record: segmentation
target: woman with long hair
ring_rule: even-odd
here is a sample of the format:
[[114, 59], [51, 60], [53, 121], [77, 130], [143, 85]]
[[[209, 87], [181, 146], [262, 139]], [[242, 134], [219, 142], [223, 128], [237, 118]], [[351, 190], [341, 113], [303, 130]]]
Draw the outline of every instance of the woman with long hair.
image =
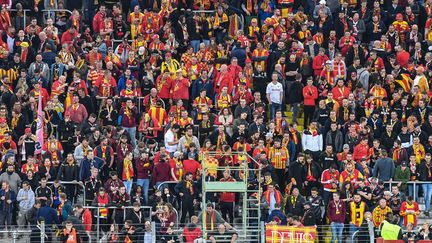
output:
[[225, 130], [231, 137], [233, 134], [233, 129], [232, 125], [234, 120], [234, 118], [230, 109], [226, 108], [223, 108], [220, 112], [217, 118], [216, 124], [222, 124], [225, 126]]

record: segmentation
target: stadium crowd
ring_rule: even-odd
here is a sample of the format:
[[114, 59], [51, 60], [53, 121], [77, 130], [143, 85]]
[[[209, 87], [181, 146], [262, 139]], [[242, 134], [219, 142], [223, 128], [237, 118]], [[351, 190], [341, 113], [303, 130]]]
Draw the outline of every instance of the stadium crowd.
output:
[[[92, 0], [0, 0], [0, 151], [1, 155], [0, 230], [25, 229], [30, 225], [32, 242], [40, 242], [40, 224], [61, 228], [54, 234], [48, 230], [47, 241], [84, 242], [98, 229], [107, 242], [174, 242], [193, 242], [200, 238], [213, 242], [237, 241], [235, 216], [239, 214], [238, 194], [230, 192], [206, 193], [209, 204], [202, 205], [202, 181], [248, 181], [249, 188], [262, 192], [248, 195], [258, 200], [263, 222], [270, 225], [317, 226], [321, 235], [324, 225], [330, 225], [332, 242], [345, 242], [356, 231], [360, 230], [359, 239], [369, 239], [368, 228], [379, 231], [383, 239], [432, 240], [432, 227], [416, 225], [419, 215], [430, 217], [432, 190], [432, 116], [431, 108], [432, 44], [432, 0], [162, 0]], [[262, 178], [228, 169], [247, 164], [249, 168], [261, 170]], [[152, 206], [151, 212], [141, 210], [140, 206]], [[424, 210], [420, 211], [419, 198], [423, 198]], [[156, 233], [152, 231], [151, 222], [156, 222]], [[209, 233], [203, 237], [203, 225]]]

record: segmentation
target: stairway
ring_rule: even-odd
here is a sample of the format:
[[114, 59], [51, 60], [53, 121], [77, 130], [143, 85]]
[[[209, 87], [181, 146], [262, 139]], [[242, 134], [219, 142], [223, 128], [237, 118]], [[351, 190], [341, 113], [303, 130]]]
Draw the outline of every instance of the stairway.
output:
[[[240, 194], [239, 198], [235, 203], [236, 207], [237, 207], [238, 217], [234, 219], [234, 226], [238, 233], [238, 242], [251, 242], [249, 243], [259, 242], [259, 239], [261, 231], [260, 218], [261, 220], [261, 213], [259, 201], [261, 197], [260, 187], [260, 180], [258, 179], [256, 187], [250, 187], [249, 183], [254, 181], [252, 178], [261, 178], [261, 169], [255, 169], [255, 167], [249, 168], [248, 164], [244, 164], [243, 166], [234, 167], [230, 167], [231, 172], [236, 171], [243, 174], [243, 180], [234, 182], [204, 181], [202, 184], [203, 200], [203, 204], [206, 205], [206, 198], [205, 196], [207, 192], [234, 192]], [[254, 159], [247, 154], [241, 154], [246, 156], [252, 161], [249, 163], [257, 163]], [[217, 171], [225, 171], [228, 167], [218, 167]], [[209, 168], [203, 165], [204, 174]], [[210, 153], [211, 157], [217, 154]], [[233, 154], [239, 155], [240, 153], [234, 152]], [[256, 177], [249, 176], [254, 174]], [[206, 235], [205, 229], [203, 234]], [[251, 195], [257, 195], [254, 197]]]
[[[303, 108], [300, 106], [299, 108], [297, 120], [296, 120], [298, 125], [297, 127], [297, 131], [301, 133], [303, 132], [304, 128], [304, 123]], [[286, 108], [286, 112], [285, 110], [284, 115], [289, 125], [290, 124], [292, 123], [293, 114], [291, 110], [290, 105], [287, 105]]]

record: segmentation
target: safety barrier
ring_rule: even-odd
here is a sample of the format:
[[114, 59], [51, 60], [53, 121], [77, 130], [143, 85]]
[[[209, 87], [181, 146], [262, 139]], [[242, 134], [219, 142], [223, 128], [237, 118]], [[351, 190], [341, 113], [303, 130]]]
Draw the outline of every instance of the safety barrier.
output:
[[161, 183], [157, 186], [157, 190], [162, 191], [160, 190], [164, 188], [163, 187], [171, 185], [174, 185], [178, 183], [178, 181], [166, 181]]
[[[168, 227], [170, 226], [164, 226], [159, 223], [155, 223], [155, 230], [154, 230], [157, 243], [158, 242], [167, 242], [171, 239], [174, 239], [175, 242], [190, 242], [185, 240], [185, 236], [190, 235], [186, 231], [191, 230], [193, 233], [193, 229], [200, 228], [199, 224], [194, 225], [190, 223], [186, 224], [182, 224], [174, 226]], [[232, 228], [234, 229], [227, 229], [227, 232], [237, 236], [240, 232], [239, 233], [238, 229]], [[200, 234], [197, 239], [203, 240], [202, 229], [199, 230]], [[231, 237], [228, 241], [224, 240], [217, 240], [217, 242], [231, 242]], [[209, 239], [213, 235], [217, 235], [216, 230], [206, 239]], [[234, 241], [237, 242], [246, 242], [244, 241]], [[211, 242], [210, 239], [206, 242]], [[215, 225], [215, 229], [217, 228]]]
[[[381, 237], [377, 238], [377, 239], [376, 243], [404, 243], [407, 241], [401, 240], [385, 240]], [[425, 243], [431, 243], [431, 240], [424, 240], [414, 241], [414, 240], [412, 241], [408, 240], [408, 242]]]
[[410, 181], [406, 182], [398, 181], [385, 181], [384, 184], [388, 184], [390, 189], [391, 189], [392, 185], [398, 184], [400, 183], [404, 183], [413, 187], [413, 197], [414, 201], [417, 201], [418, 197], [417, 193], [417, 187], [424, 184], [432, 184], [432, 180], [431, 182], [427, 181]]
[[[214, 225], [214, 230], [209, 232], [205, 238], [202, 234], [202, 228], [199, 230], [200, 234], [198, 239], [206, 238], [209, 243], [213, 235], [217, 242], [231, 242], [232, 238], [234, 237], [239, 240], [233, 242], [307, 242], [312, 242], [305, 239], [308, 237], [297, 232], [291, 232], [287, 234], [276, 232], [271, 233], [273, 241], [266, 240], [265, 229], [264, 222], [256, 228], [250, 227], [247, 234], [243, 234], [240, 228], [233, 227], [228, 229], [229, 228], [224, 227], [226, 233], [229, 237], [225, 240], [217, 239], [218, 231], [218, 225]], [[185, 242], [185, 229], [189, 226], [193, 233], [194, 227], [200, 228], [199, 224], [195, 226], [191, 224], [183, 224], [176, 226], [168, 227], [170, 226], [161, 227], [161, 223], [156, 223], [153, 232], [155, 232], [156, 242], [165, 242], [169, 239], [173, 239], [177, 242]], [[349, 231], [344, 231], [342, 235], [342, 242], [372, 243], [376, 241], [373, 234], [368, 239], [362, 238], [366, 235], [360, 235], [360, 231], [356, 231], [351, 234]], [[330, 228], [328, 225], [322, 226], [320, 225], [315, 227], [317, 231], [315, 235], [315, 239], [319, 239], [323, 242], [329, 242], [332, 237]], [[302, 241], [298, 241], [293, 238], [302, 236]], [[344, 229], [348, 229], [350, 225], [344, 225]], [[293, 227], [300, 229], [305, 228], [300, 226], [301, 227]], [[261, 234], [256, 234], [257, 232], [261, 232]], [[245, 236], [246, 239], [240, 238]]]
[[[44, 13], [44, 14], [51, 15], [51, 13], [60, 12], [65, 12], [69, 14], [70, 15], [72, 15], [72, 11], [71, 11], [67, 9], [44, 9], [40, 11]], [[33, 11], [34, 10], [27, 9], [23, 9], [23, 21], [25, 26], [27, 23], [27, 17], [28, 13]], [[10, 12], [17, 12], [17, 9], [9, 9]], [[56, 22], [55, 15], [54, 13], [54, 20], [53, 18], [54, 23]]]
[[[100, 227], [105, 225], [101, 225], [100, 220], [101, 218], [99, 209], [103, 208], [111, 210], [114, 210], [114, 213], [117, 213], [116, 209], [117, 210], [119, 209], [123, 211], [123, 219], [127, 218], [126, 217], [126, 209], [131, 209], [134, 207], [130, 206], [125, 206], [120, 208], [111, 206], [109, 207], [104, 207], [88, 206], [84, 206], [84, 208], [91, 209], [95, 209], [97, 215], [94, 215], [94, 214], [95, 212], [92, 212], [96, 219], [96, 239], [100, 239], [100, 238], [102, 227]], [[151, 217], [152, 207], [146, 206], [140, 206], [141, 209], [148, 210], [148, 220], [151, 221]]]
[[[273, 241], [266, 240], [266, 226], [263, 221], [255, 227], [249, 227], [247, 233], [243, 235], [240, 225], [235, 223], [232, 228], [225, 227], [228, 234], [232, 234], [229, 240], [236, 234], [238, 240], [235, 242], [249, 242], [253, 243], [276, 242], [282, 242], [280, 237], [284, 237], [284, 242], [312, 242], [305, 240], [308, 236], [301, 233], [305, 227], [301, 226], [293, 226], [290, 232], [275, 231], [269, 228], [267, 236], [271, 236]], [[138, 230], [132, 235], [141, 238], [147, 237], [145, 242], [167, 242], [166, 238], [173, 239], [177, 242], [186, 242], [184, 239], [185, 235], [184, 230], [187, 228], [193, 232], [194, 226], [190, 223], [182, 224], [164, 225], [161, 223], [147, 219], [140, 224], [133, 226]], [[9, 230], [0, 230], [0, 236], [7, 234], [11, 235], [10, 241], [16, 243], [32, 243], [36, 236], [43, 243], [60, 242], [60, 238], [63, 231], [64, 225], [59, 225], [54, 227], [48, 226], [41, 222], [38, 226], [34, 225], [30, 225], [30, 229], [26, 228], [11, 227]], [[109, 224], [103, 224], [92, 221], [93, 230], [86, 232], [78, 232], [83, 237], [87, 237], [86, 242], [110, 242], [112, 236], [117, 237], [124, 236], [124, 232], [122, 235], [123, 221], [117, 225], [113, 223]], [[342, 242], [361, 243], [371, 243], [375, 242], [394, 243], [398, 243], [403, 241], [385, 241], [375, 233], [379, 230], [376, 227], [370, 230], [366, 228], [352, 232], [349, 231], [349, 224], [344, 224], [341, 237]], [[314, 238], [327, 243], [332, 239], [331, 225], [318, 225], [311, 227], [316, 229]], [[218, 225], [214, 225], [214, 230], [207, 234], [207, 242], [210, 242], [210, 237], [218, 235]], [[201, 235], [197, 238], [203, 238], [203, 232], [199, 222], [195, 227], [200, 228]], [[420, 225], [412, 232], [418, 235]], [[304, 237], [302, 241], [296, 241], [294, 237]], [[80, 228], [84, 225], [77, 225], [73, 222], [75, 229]], [[231, 241], [218, 240], [215, 242], [231, 242]], [[246, 235], [247, 240], [240, 238]], [[423, 243], [431, 241], [417, 241]], [[118, 237], [115, 242], [120, 242]], [[97, 207], [85, 207], [88, 208], [99, 208]]]
[[[73, 185], [78, 186], [82, 188], [84, 188], [84, 184], [82, 182], [78, 181], [60, 181], [60, 185]], [[75, 190], [75, 197], [73, 199], [72, 203], [77, 203], [77, 200], [76, 200], [79, 196], [80, 195], [76, 187]], [[47, 181], [47, 184], [51, 185], [54, 184], [54, 181]], [[85, 191], [84, 189], [83, 198], [83, 202], [85, 202]]]
[[[137, 104], [137, 109], [139, 114], [141, 114], [141, 110], [144, 110], [143, 103], [145, 97], [139, 96], [141, 97], [134, 97], [135, 100], [136, 98]], [[124, 97], [116, 97], [113, 99], [117, 102], [118, 102], [122, 99], [124, 99]], [[166, 106], [165, 102], [161, 99], [158, 99], [161, 101], [163, 109], [164, 108], [166, 108]], [[101, 100], [107, 99], [105, 98], [107, 97], [102, 97], [98, 99]]]

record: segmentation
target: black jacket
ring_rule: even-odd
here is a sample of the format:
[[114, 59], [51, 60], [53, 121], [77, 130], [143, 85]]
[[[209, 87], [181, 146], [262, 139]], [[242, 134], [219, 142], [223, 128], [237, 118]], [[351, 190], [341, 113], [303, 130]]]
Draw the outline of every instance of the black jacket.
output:
[[429, 166], [429, 168], [426, 164], [426, 161], [422, 161], [420, 165], [419, 166], [418, 170], [420, 174], [419, 179], [421, 181], [427, 181], [428, 177], [428, 170], [431, 171], [432, 171], [432, 166]]
[[397, 137], [395, 133], [393, 131], [389, 136], [387, 132], [383, 132], [381, 136], [381, 137], [380, 141], [382, 146], [389, 152], [391, 148], [392, 148]]
[[310, 208], [309, 210], [305, 211], [302, 219], [302, 222], [304, 226], [312, 226], [316, 225], [317, 221], [313, 212]]
[[297, 216], [302, 217], [304, 213], [303, 204], [304, 206], [305, 200], [303, 196], [299, 195], [296, 200], [292, 200], [293, 196], [288, 196], [286, 201], [285, 208], [285, 213], [288, 214], [296, 215]]
[[134, 233], [130, 234], [128, 233], [128, 229], [123, 228], [120, 234], [120, 241], [118, 242], [125, 242], [126, 237], [130, 237], [128, 238], [132, 241], [130, 242], [142, 242], [143, 240], [143, 235], [145, 235], [141, 232], [144, 230], [140, 227], [134, 227]]
[[[312, 175], [315, 180], [314, 182], [319, 182], [321, 175], [321, 172], [322, 174], [320, 166], [315, 162], [312, 161], [311, 166], [311, 171]], [[308, 164], [307, 161], [303, 167], [303, 171], [302, 175], [303, 177], [303, 181], [307, 181], [312, 182], [314, 181], [309, 180], [308, 177]]]
[[[66, 243], [68, 241], [69, 235], [70, 234], [65, 234], [65, 232], [61, 231], [60, 239], [62, 243]], [[76, 241], [77, 243], [81, 243], [82, 241], [81, 242], [81, 237], [79, 236], [78, 231], [74, 228], [71, 229], [74, 230], [75, 230], [76, 236]]]
[[139, 225], [143, 225], [143, 224], [145, 221], [145, 216], [144, 211], [143, 213], [141, 209], [139, 212], [135, 212], [135, 210], [131, 209], [128, 213], [126, 217], [126, 220], [131, 220], [133, 226], [138, 227]]
[[304, 180], [302, 175], [303, 169], [304, 166], [297, 161], [290, 163], [289, 170], [289, 176], [288, 181], [290, 181], [295, 178], [297, 189], [298, 187], [300, 191], [302, 189], [302, 185]]
[[66, 142], [73, 137], [76, 126], [73, 122], [69, 121], [70, 122], [65, 122], [64, 120], [62, 121], [61, 121], [58, 128], [60, 135], [60, 141], [62, 142]]
[[79, 168], [78, 166], [75, 162], [70, 165], [65, 161], [64, 161], [61, 165], [58, 172], [57, 179], [61, 181], [69, 181], [78, 180]]
[[195, 185], [192, 181], [192, 183], [194, 194], [191, 194], [191, 191], [187, 188], [186, 183], [186, 181], [182, 180], [182, 181], [178, 183], [175, 187], [175, 190], [178, 194], [183, 193], [183, 196], [181, 196], [182, 201], [186, 200], [187, 201], [195, 199], [197, 196], [197, 190]]
[[286, 98], [288, 103], [290, 104], [299, 103], [303, 102], [303, 96], [302, 92], [303, 88], [303, 84], [300, 82], [294, 81], [291, 86], [290, 91], [287, 95], [289, 96], [287, 97]]
[[38, 208], [35, 208], [34, 206], [26, 212], [26, 217], [30, 224], [31, 225], [35, 225], [37, 224], [38, 214]]

